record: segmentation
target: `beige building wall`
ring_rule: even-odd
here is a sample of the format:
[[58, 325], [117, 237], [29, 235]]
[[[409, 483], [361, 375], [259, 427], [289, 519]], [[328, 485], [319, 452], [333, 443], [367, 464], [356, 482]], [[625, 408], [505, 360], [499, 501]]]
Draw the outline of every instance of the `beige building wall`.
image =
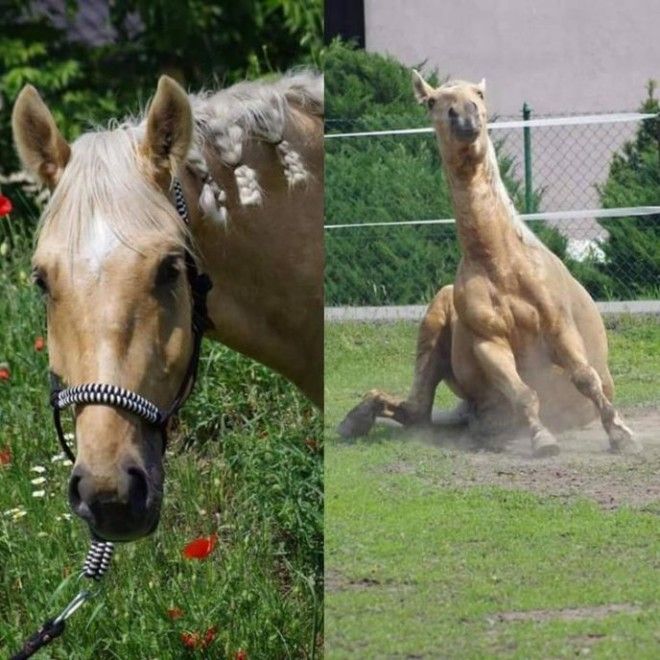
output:
[[[425, 70], [436, 69], [440, 75], [476, 81], [486, 77], [488, 110], [493, 116], [520, 118], [523, 102], [528, 101], [534, 116], [637, 111], [646, 93], [647, 80], [660, 78], [660, 0], [365, 0], [365, 28], [366, 50], [390, 54], [411, 67], [426, 61]], [[613, 153], [635, 134], [638, 123], [532, 129], [533, 186], [543, 189], [541, 210], [556, 211], [599, 208], [597, 186], [605, 181]], [[607, 235], [596, 221], [566, 219], [554, 223], [576, 243]], [[516, 177], [522, 180], [523, 147], [521, 130], [493, 132], [493, 137], [505, 139], [503, 150], [514, 159]]]
[[660, 0], [365, 0], [366, 48], [371, 51], [389, 53], [411, 66], [426, 60], [442, 74], [477, 81], [486, 76], [491, 109], [501, 115], [517, 115], [524, 101], [529, 102], [537, 114], [616, 111], [637, 109], [645, 93], [645, 83], [650, 78], [660, 78]]

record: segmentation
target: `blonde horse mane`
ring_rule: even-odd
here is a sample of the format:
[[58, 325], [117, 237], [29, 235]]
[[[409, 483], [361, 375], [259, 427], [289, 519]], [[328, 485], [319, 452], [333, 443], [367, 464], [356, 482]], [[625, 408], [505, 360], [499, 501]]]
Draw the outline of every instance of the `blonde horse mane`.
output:
[[[131, 237], [148, 230], [157, 230], [186, 244], [187, 231], [178, 219], [171, 203], [140, 172], [136, 153], [145, 132], [146, 116], [144, 111], [140, 116], [120, 122], [111, 122], [107, 129], [83, 134], [72, 145], [72, 156], [43, 214], [39, 230], [40, 239], [55, 233], [62, 235], [72, 253], [96, 231], [95, 221], [104, 223], [121, 242], [131, 246]], [[308, 175], [302, 158], [284, 138], [285, 129], [292, 119], [294, 108], [319, 117], [323, 112], [323, 76], [307, 70], [291, 72], [273, 80], [242, 82], [219, 92], [203, 92], [189, 96], [195, 124], [193, 139], [186, 165], [194, 171], [203, 184], [198, 204], [204, 215], [222, 224], [227, 223], [226, 194], [210, 174], [204, 151], [211, 147], [223, 163], [234, 170], [241, 204], [252, 205], [261, 203], [261, 192], [256, 171], [241, 162], [244, 147], [251, 140], [257, 139], [273, 144], [289, 185], [294, 186], [306, 180]]]
[[487, 136], [488, 147], [486, 156], [487, 168], [490, 178], [490, 183], [506, 209], [509, 220], [514, 227], [516, 233], [524, 244], [533, 247], [547, 249], [541, 241], [522, 219], [517, 211], [501, 177], [496, 151], [493, 143], [489, 136]]
[[188, 156], [190, 165], [195, 169], [204, 183], [199, 201], [200, 207], [206, 215], [221, 223], [227, 223], [227, 213], [225, 205], [226, 194], [210, 176], [204, 156], [205, 145], [213, 145], [223, 163], [234, 169], [241, 205], [256, 205], [260, 203], [262, 193], [255, 171], [241, 161], [245, 144], [252, 139], [260, 139], [275, 146], [286, 179], [291, 187], [306, 180], [308, 175], [302, 158], [284, 138], [285, 129], [291, 119], [293, 106], [319, 117], [323, 114], [323, 81], [320, 75], [305, 69], [289, 73], [273, 81], [243, 82], [215, 93], [203, 92], [190, 96], [196, 128], [192, 147]]

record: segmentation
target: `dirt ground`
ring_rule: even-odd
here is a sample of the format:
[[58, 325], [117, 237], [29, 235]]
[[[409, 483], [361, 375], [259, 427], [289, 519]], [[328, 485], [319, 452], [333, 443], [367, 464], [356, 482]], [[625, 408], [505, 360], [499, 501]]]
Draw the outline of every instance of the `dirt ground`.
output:
[[[458, 486], [491, 485], [528, 490], [546, 496], [570, 499], [580, 496], [593, 499], [606, 509], [613, 509], [623, 505], [641, 507], [660, 500], [660, 409], [655, 406], [629, 408], [621, 411], [626, 422], [643, 444], [643, 452], [638, 455], [619, 455], [610, 452], [606, 433], [597, 421], [581, 429], [557, 435], [561, 450], [558, 456], [540, 459], [532, 457], [529, 437], [521, 436], [511, 439], [500, 452], [478, 449], [464, 430], [437, 429], [424, 436], [425, 440], [455, 453], [450, 481], [447, 485]], [[407, 466], [398, 466], [404, 472]]]

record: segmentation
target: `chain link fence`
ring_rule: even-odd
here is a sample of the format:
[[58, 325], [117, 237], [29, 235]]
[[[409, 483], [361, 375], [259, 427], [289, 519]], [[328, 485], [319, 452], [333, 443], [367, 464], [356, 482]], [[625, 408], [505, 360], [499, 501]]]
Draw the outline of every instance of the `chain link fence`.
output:
[[[502, 118], [492, 125], [491, 135], [498, 152], [502, 176], [521, 215], [530, 215], [529, 224], [552, 250], [559, 255], [596, 300], [660, 299], [660, 122], [655, 112], [581, 116], [535, 117], [523, 127], [523, 122]], [[359, 126], [339, 122], [330, 127], [326, 142], [326, 305], [412, 305], [427, 302], [437, 288], [453, 280], [459, 256], [447, 187], [443, 177], [433, 134], [417, 130], [379, 133], [374, 131], [356, 137]], [[340, 129], [345, 136], [334, 136]]]

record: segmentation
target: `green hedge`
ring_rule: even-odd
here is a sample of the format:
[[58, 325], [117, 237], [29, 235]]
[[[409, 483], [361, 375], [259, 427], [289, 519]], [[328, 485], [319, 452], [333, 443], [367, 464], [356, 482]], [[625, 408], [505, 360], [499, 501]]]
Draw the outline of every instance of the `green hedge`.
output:
[[[435, 140], [430, 135], [372, 138], [331, 139], [326, 141], [326, 224], [397, 221], [453, 217], [448, 187], [442, 172]], [[453, 225], [427, 226], [326, 230], [326, 305], [369, 305], [426, 303], [439, 286], [453, 281], [459, 256]], [[428, 126], [426, 110], [416, 105], [412, 93], [409, 69], [391, 57], [361, 51], [338, 41], [330, 45], [325, 57], [327, 131], [331, 133]], [[590, 259], [578, 263], [567, 255], [567, 238], [541, 222], [530, 224], [550, 249], [559, 256], [596, 299], [625, 298], [658, 294], [658, 217], [603, 222], [612, 237], [603, 247], [607, 258], [603, 264]], [[608, 182], [599, 193], [604, 207], [660, 203], [656, 123], [646, 121], [635, 142], [614, 158]], [[522, 184], [512, 176], [513, 162], [502, 155], [501, 144], [497, 145], [502, 177], [518, 209], [524, 208]], [[539, 209], [542, 192], [534, 191], [532, 211]], [[657, 107], [657, 101], [650, 100], [644, 105], [645, 112]], [[438, 84], [438, 76], [431, 76], [431, 83]]]
[[[604, 246], [607, 270], [612, 274], [614, 296], [619, 297], [660, 298], [660, 214], [650, 216], [622, 218], [603, 221], [602, 225], [609, 231], [609, 239]], [[605, 208], [660, 205], [660, 117], [642, 122], [635, 138], [624, 146], [620, 153], [615, 155], [610, 166], [608, 179], [599, 191], [602, 205]], [[648, 97], [639, 110], [646, 113], [660, 113], [660, 105], [654, 94], [656, 83], [650, 82], [648, 86]]]

